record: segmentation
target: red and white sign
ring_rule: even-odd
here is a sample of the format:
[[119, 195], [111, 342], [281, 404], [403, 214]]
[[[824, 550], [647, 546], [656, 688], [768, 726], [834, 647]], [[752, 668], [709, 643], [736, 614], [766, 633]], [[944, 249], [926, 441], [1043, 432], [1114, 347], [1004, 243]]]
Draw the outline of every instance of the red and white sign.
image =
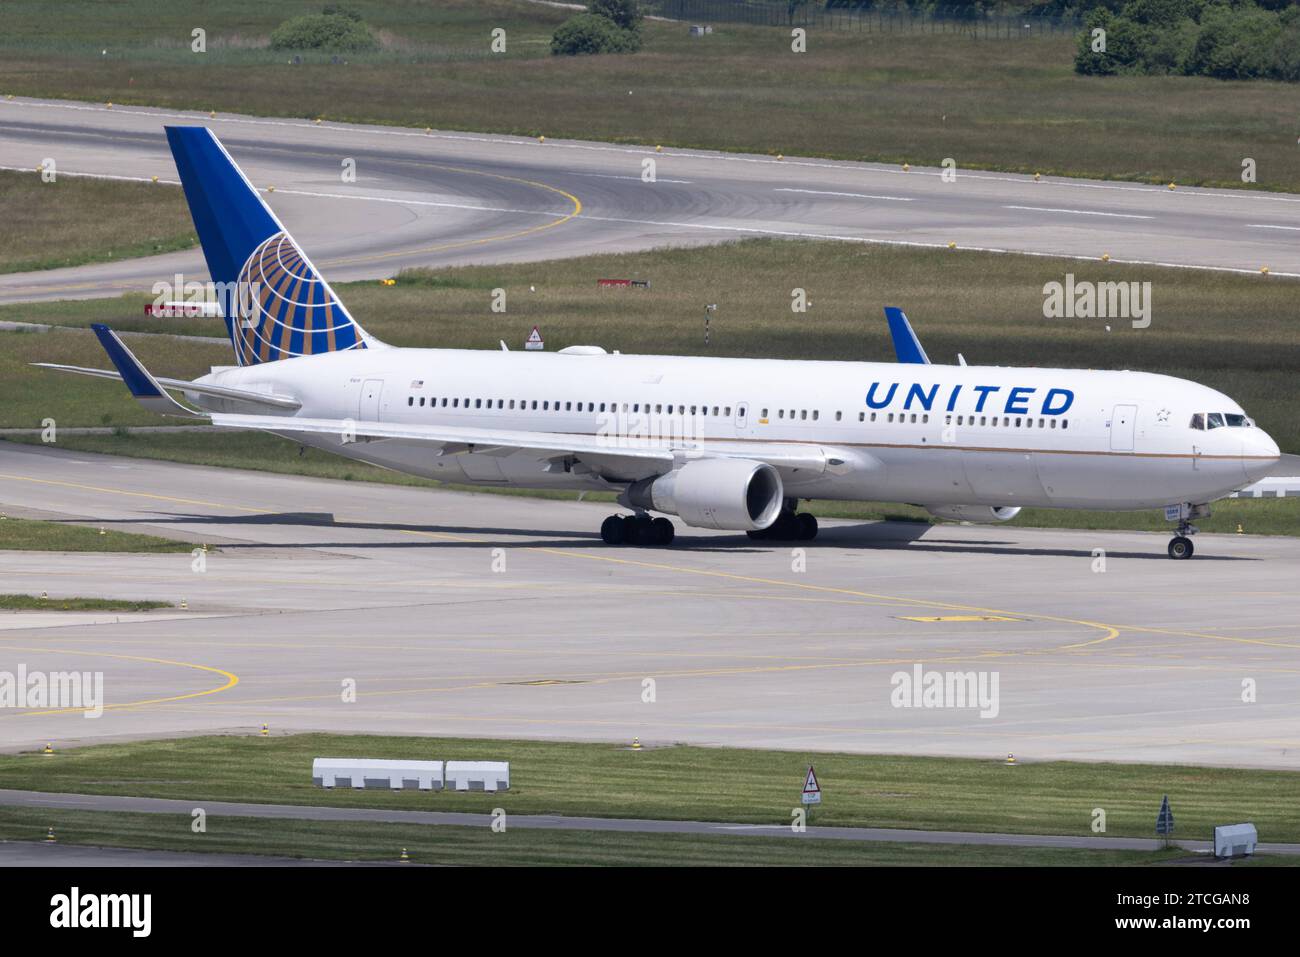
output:
[[524, 345], [525, 350], [540, 350], [544, 349], [544, 341], [537, 326], [534, 326], [531, 332], [527, 338]]
[[821, 790], [812, 766], [810, 766], [807, 773], [802, 794], [802, 803], [806, 805], [811, 804], [820, 804], [821, 800]]
[[217, 302], [164, 302], [160, 304], [149, 303], [144, 306], [144, 315], [151, 317], [183, 317], [188, 318], [211, 317], [220, 317], [220, 312]]

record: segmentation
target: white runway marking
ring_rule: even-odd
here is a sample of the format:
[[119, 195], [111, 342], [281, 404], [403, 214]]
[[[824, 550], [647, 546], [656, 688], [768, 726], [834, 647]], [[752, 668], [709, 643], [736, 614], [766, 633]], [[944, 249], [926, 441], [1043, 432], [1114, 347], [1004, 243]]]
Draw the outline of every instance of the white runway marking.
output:
[[775, 191], [830, 196], [904, 202], [913, 202], [913, 198], [843, 192], [790, 188], [775, 188]]
[[1248, 224], [1248, 228], [1272, 229], [1277, 230], [1300, 231], [1300, 226], [1292, 226], [1265, 224]]
[[1078, 215], [1099, 216], [1107, 217], [1148, 220], [1156, 218], [1149, 215], [1115, 213], [1109, 212], [1078, 210], [1063, 208], [1055, 208], [1014, 205], [1004, 205], [1003, 208], [1012, 210], [1035, 211]]
[[[567, 171], [563, 175], [580, 176], [611, 179], [626, 180], [642, 180], [642, 176], [630, 175], [607, 174], [587, 172]], [[647, 183], [691, 184], [694, 181], [661, 178], [657, 178]]]

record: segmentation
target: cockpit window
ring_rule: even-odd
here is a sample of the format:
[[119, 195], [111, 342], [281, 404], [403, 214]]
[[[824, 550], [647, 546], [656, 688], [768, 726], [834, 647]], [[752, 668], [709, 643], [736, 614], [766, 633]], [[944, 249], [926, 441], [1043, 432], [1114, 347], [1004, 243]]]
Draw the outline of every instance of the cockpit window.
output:
[[1190, 428], [1196, 430], [1213, 429], [1223, 427], [1253, 427], [1254, 423], [1248, 416], [1238, 413], [1196, 413], [1191, 416]]

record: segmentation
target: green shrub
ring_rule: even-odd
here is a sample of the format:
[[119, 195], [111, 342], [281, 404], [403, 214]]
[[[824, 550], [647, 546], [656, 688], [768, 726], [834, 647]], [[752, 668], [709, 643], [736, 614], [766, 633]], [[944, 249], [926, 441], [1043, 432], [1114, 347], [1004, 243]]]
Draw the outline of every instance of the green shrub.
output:
[[553, 55], [572, 55], [634, 52], [640, 48], [640, 36], [638, 32], [621, 28], [608, 18], [590, 13], [575, 15], [560, 25], [552, 38], [551, 51]]
[[639, 29], [643, 18], [637, 0], [589, 0], [588, 9], [591, 14], [607, 18], [622, 29], [635, 31]]
[[324, 13], [296, 17], [281, 24], [270, 34], [270, 45], [273, 50], [319, 50], [335, 52], [362, 52], [376, 49], [379, 44], [365, 24], [345, 13]]

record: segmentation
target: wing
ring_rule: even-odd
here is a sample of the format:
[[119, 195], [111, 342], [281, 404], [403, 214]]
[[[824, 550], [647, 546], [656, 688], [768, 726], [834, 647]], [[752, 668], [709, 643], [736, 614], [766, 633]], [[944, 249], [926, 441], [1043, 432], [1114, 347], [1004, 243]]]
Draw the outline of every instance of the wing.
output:
[[826, 447], [793, 443], [758, 443], [721, 440], [677, 441], [618, 435], [559, 433], [467, 427], [402, 424], [288, 416], [211, 413], [212, 424], [225, 428], [262, 430], [282, 435], [307, 434], [337, 437], [341, 445], [357, 442], [396, 440], [423, 442], [439, 448], [438, 454], [473, 454], [504, 455], [519, 451], [535, 452], [539, 458], [568, 455], [625, 480], [663, 473], [696, 458], [732, 457], [767, 462], [789, 476], [810, 477], [844, 465], [844, 458]]

